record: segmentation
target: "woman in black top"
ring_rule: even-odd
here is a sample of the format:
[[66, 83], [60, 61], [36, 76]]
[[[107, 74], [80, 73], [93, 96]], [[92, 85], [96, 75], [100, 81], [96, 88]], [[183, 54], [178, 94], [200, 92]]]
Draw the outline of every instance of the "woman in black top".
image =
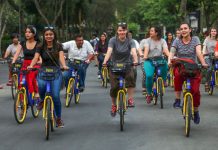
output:
[[[15, 55], [13, 59], [12, 64], [15, 63], [18, 58], [21, 52], [22, 53], [23, 51], [24, 57], [24, 61], [21, 70], [26, 70], [27, 66], [29, 66], [35, 54], [37, 45], [39, 44], [39, 42], [36, 29], [34, 26], [30, 25], [29, 25], [26, 27], [25, 34], [26, 41], [20, 43], [20, 45], [19, 45]], [[37, 73], [39, 72], [35, 71], [32, 71], [27, 73], [26, 77], [28, 88], [29, 93], [34, 93], [34, 97], [37, 98], [39, 97], [38, 90], [38, 86], [36, 81]], [[39, 63], [41, 63], [40, 58], [38, 58], [37, 61]], [[38, 67], [39, 69], [39, 65], [35, 65], [34, 67]], [[22, 79], [22, 74], [20, 77], [21, 81]]]
[[[29, 67], [29, 68], [33, 68], [40, 56], [42, 57], [42, 63], [41, 68], [52, 67], [58, 70], [56, 74], [56, 76], [55, 80], [52, 80], [51, 86], [51, 90], [53, 98], [56, 116], [57, 116], [56, 122], [58, 127], [63, 127], [64, 125], [62, 120], [61, 119], [61, 107], [60, 94], [62, 79], [62, 74], [60, 70], [59, 60], [64, 69], [68, 69], [68, 68], [65, 63], [64, 54], [62, 46], [58, 41], [57, 43], [57, 37], [53, 27], [47, 27], [49, 28], [45, 28], [43, 35], [43, 41], [42, 45], [37, 48], [35, 55]], [[37, 78], [39, 89], [40, 98], [44, 101], [46, 89], [46, 81], [41, 78], [42, 77], [44, 73], [40, 70]]]
[[98, 66], [98, 77], [100, 80], [101, 76], [102, 64], [104, 60], [104, 58], [107, 52], [108, 45], [107, 38], [105, 33], [102, 33], [100, 39], [100, 41], [96, 44], [95, 51], [96, 51], [98, 55], [97, 59], [98, 58], [99, 65]]

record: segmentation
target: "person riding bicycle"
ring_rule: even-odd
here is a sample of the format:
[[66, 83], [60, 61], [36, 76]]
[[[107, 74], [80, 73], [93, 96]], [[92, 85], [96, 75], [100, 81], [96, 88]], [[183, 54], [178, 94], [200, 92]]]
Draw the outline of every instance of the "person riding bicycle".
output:
[[108, 43], [107, 38], [105, 34], [106, 33], [102, 33], [100, 37], [100, 39], [96, 45], [95, 48], [96, 54], [97, 52], [98, 66], [98, 79], [101, 79], [102, 75], [101, 72], [102, 68], [102, 64], [106, 53], [107, 53]]
[[207, 69], [206, 78], [205, 87], [205, 91], [208, 92], [209, 90], [209, 83], [212, 72], [213, 66], [212, 61], [210, 55], [213, 55], [215, 50], [216, 43], [218, 38], [218, 36], [216, 28], [211, 28], [210, 31], [210, 33], [208, 37], [206, 37], [205, 41], [204, 39], [203, 48], [203, 55], [205, 56], [204, 58], [206, 62], [210, 67]]
[[43, 34], [43, 40], [42, 45], [41, 45], [37, 47], [35, 55], [29, 67], [27, 68], [34, 68], [34, 66], [37, 62], [40, 56], [42, 57], [42, 63], [41, 68], [39, 71], [37, 78], [39, 88], [39, 92], [41, 100], [38, 109], [42, 109], [43, 105], [43, 101], [45, 97], [46, 89], [46, 83], [47, 81], [42, 78], [44, 74], [43, 69], [47, 67], [51, 67], [57, 70], [57, 71], [55, 75], [55, 79], [51, 81], [51, 90], [52, 96], [54, 103], [55, 112], [57, 119], [56, 117], [56, 122], [58, 127], [64, 127], [64, 123], [61, 119], [61, 107], [60, 94], [62, 82], [62, 73], [60, 69], [60, 66], [59, 61], [64, 69], [68, 69], [68, 68], [65, 63], [64, 52], [62, 46], [62, 44], [57, 41], [57, 36], [55, 31], [53, 27], [45, 27]]
[[[16, 53], [17, 50], [19, 45], [19, 35], [17, 33], [13, 33], [11, 36], [12, 42], [13, 43], [9, 45], [6, 50], [4, 57], [5, 59], [9, 57], [10, 56], [13, 58]], [[12, 84], [12, 78], [11, 80], [12, 76], [12, 72], [11, 68], [12, 70], [11, 66], [12, 67], [10, 63], [8, 64], [9, 70], [9, 77], [8, 81], [7, 86], [11, 86]], [[21, 57], [24, 55], [20, 54], [20, 58]]]
[[[112, 64], [117, 63], [121, 63], [128, 64], [132, 63], [132, 56], [133, 58], [133, 63], [138, 65], [138, 61], [137, 57], [135, 44], [133, 40], [128, 38], [127, 37], [127, 24], [123, 22], [119, 23], [118, 22], [117, 31], [117, 36], [113, 37], [109, 40], [109, 43], [107, 53], [104, 60], [103, 64], [105, 67], [107, 63], [111, 56], [111, 58]], [[128, 97], [128, 103], [129, 107], [133, 107], [134, 105], [134, 98], [133, 100], [135, 84], [134, 79], [134, 74], [133, 67], [130, 65], [127, 69], [127, 71], [125, 75], [125, 84], [127, 89]], [[113, 74], [111, 71], [111, 66], [109, 72], [111, 86], [110, 93], [110, 94], [112, 101], [111, 115], [114, 116], [116, 115], [116, 99], [118, 88], [119, 87], [117, 77], [118, 79], [118, 75]]]
[[[78, 67], [79, 83], [79, 91], [82, 92], [83, 92], [85, 88], [85, 84], [86, 72], [89, 65], [94, 55], [94, 50], [89, 42], [83, 39], [83, 37], [81, 34], [77, 34], [74, 39], [76, 40], [74, 40], [63, 43], [62, 42], [64, 51], [65, 50], [68, 50], [68, 58], [71, 60], [75, 61], [79, 61], [80, 63]], [[65, 84], [66, 88], [67, 88], [69, 77], [70, 79], [70, 71], [65, 71], [63, 74], [65, 80]], [[70, 64], [69, 65], [70, 67]]]
[[[150, 104], [152, 99], [152, 95], [153, 79], [154, 74], [155, 70], [155, 66], [153, 65], [151, 60], [148, 59], [150, 58], [157, 57], [161, 56], [159, 57], [163, 56], [163, 52], [166, 56], [169, 56], [169, 52], [167, 44], [165, 40], [160, 37], [162, 37], [162, 33], [160, 28], [158, 27], [151, 27], [150, 30], [150, 37], [146, 39], [145, 43], [144, 44], [144, 69], [146, 76], [146, 83], [145, 81], [147, 91], [146, 100], [148, 104]], [[161, 75], [164, 81], [166, 84], [168, 66], [166, 61], [162, 59], [157, 61], [164, 61], [164, 65], [160, 66], [161, 70]]]
[[[170, 55], [168, 59], [168, 64], [171, 65], [171, 59], [174, 57], [175, 53], [177, 57], [191, 63], [197, 63], [197, 57], [203, 66], [205, 67], [209, 66], [205, 63], [205, 61], [201, 52], [201, 44], [199, 38], [196, 36], [192, 36], [192, 31], [188, 23], [182, 23], [180, 26], [181, 35], [180, 39], [176, 39], [173, 43], [170, 51]], [[194, 123], [199, 125], [200, 121], [200, 117], [198, 108], [200, 105], [200, 92], [199, 88], [200, 88], [201, 79], [200, 72], [197, 72], [194, 78], [191, 78], [191, 92], [193, 96], [194, 106]], [[174, 108], [181, 108], [180, 104], [181, 102], [181, 98], [180, 100], [182, 88], [183, 83], [186, 79], [187, 78], [181, 75], [183, 74], [180, 74], [180, 68], [178, 67], [174, 67], [174, 86], [175, 94], [176, 98], [174, 104], [173, 103]]]
[[[27, 66], [29, 66], [31, 62], [34, 57], [36, 51], [36, 47], [38, 46], [40, 41], [39, 40], [36, 28], [32, 25], [29, 25], [26, 27], [25, 34], [26, 41], [20, 43], [12, 61], [12, 64], [14, 64], [18, 58], [21, 53], [23, 53], [24, 57], [24, 61], [21, 70], [26, 70]], [[26, 76], [28, 88], [29, 93], [34, 93], [34, 97], [35, 99], [39, 98], [37, 81], [36, 80], [37, 75], [38, 71], [30, 71], [32, 72], [28, 72]], [[39, 57], [38, 62], [39, 63], [41, 63], [41, 59]], [[41, 66], [37, 65], [35, 67], [39, 68]], [[22, 79], [22, 75], [21, 74], [20, 79]]]

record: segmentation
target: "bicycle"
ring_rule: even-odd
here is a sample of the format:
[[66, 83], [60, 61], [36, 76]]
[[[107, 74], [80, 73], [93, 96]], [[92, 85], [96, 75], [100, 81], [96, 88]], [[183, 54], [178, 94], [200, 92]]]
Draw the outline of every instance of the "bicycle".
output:
[[21, 59], [19, 60], [17, 60], [12, 66], [12, 70], [11, 68], [12, 72], [12, 81], [11, 90], [12, 98], [15, 99], [17, 91], [18, 91], [18, 81], [20, 80], [19, 77], [19, 72], [22, 67], [22, 63], [23, 63]]
[[127, 89], [125, 87], [125, 78], [124, 78], [126, 73], [128, 64], [121, 63], [117, 63], [111, 68], [111, 72], [114, 74], [118, 75], [117, 79], [119, 80], [119, 89], [117, 93], [116, 102], [116, 110], [120, 115], [120, 131], [123, 131], [124, 129], [124, 118], [125, 112], [126, 112], [128, 107], [127, 105], [127, 101], [126, 97]]
[[64, 71], [63, 69], [59, 69], [56, 67], [42, 67], [44, 68], [40, 68], [40, 77], [41, 79], [46, 81], [46, 88], [45, 97], [43, 101], [43, 110], [42, 115], [43, 113], [43, 118], [45, 121], [45, 136], [46, 140], [49, 140], [50, 132], [50, 128], [52, 133], [54, 131], [55, 121], [56, 116], [55, 115], [54, 108], [54, 104], [51, 91], [51, 82], [56, 79], [56, 78], [59, 74], [58, 75], [59, 70]]
[[212, 62], [212, 68], [210, 76], [209, 86], [208, 93], [209, 95], [213, 95], [214, 87], [218, 85], [218, 59], [215, 58], [214, 53], [209, 53], [211, 54], [204, 54], [204, 56], [208, 56], [209, 58]]
[[75, 104], [78, 104], [80, 99], [79, 84], [78, 66], [78, 65], [82, 62], [78, 60], [72, 61], [73, 60], [69, 60], [70, 66], [69, 72], [71, 73], [68, 83], [67, 89], [66, 92], [66, 99], [65, 106], [68, 107], [69, 107], [73, 96], [74, 96], [74, 100]]
[[165, 92], [164, 82], [162, 77], [161, 75], [161, 71], [160, 66], [162, 66], [166, 64], [166, 61], [163, 56], [156, 56], [158, 57], [149, 58], [146, 60], [150, 60], [154, 66], [155, 67], [155, 71], [153, 79], [154, 83], [153, 84], [153, 88], [154, 102], [153, 100], [155, 106], [156, 105], [157, 105], [158, 98], [160, 102], [160, 106], [162, 110], [163, 108], [163, 96]]
[[[190, 133], [191, 125], [191, 120], [195, 119], [194, 118], [194, 107], [193, 96], [191, 92], [191, 80], [194, 76], [195, 77], [197, 71], [200, 71], [201, 67], [200, 65], [196, 64], [189, 63], [181, 60], [178, 61], [180, 62], [176, 62], [176, 65], [179, 65], [177, 64], [184, 66], [183, 72], [180, 72], [186, 77], [185, 84], [185, 89], [182, 91], [184, 92], [183, 101], [182, 111], [183, 117], [185, 120], [185, 133], [186, 137], [189, 137]], [[175, 64], [174, 65], [175, 67]]]
[[22, 124], [24, 121], [26, 117], [27, 111], [28, 108], [31, 107], [31, 111], [34, 118], [37, 118], [39, 114], [39, 112], [36, 107], [37, 107], [38, 103], [39, 103], [39, 99], [35, 100], [33, 99], [34, 95], [34, 92], [33, 94], [29, 93], [28, 88], [28, 86], [26, 80], [26, 74], [30, 71], [28, 70], [20, 70], [19, 73], [20, 71], [19, 75], [21, 74], [23, 75], [20, 83], [18, 84], [22, 87], [18, 88], [18, 89], [14, 103], [14, 114], [15, 120], [16, 120], [18, 124]]
[[103, 67], [102, 68], [102, 86], [106, 88], [107, 88], [109, 77], [109, 73], [108, 68], [109, 67], [105, 66]]

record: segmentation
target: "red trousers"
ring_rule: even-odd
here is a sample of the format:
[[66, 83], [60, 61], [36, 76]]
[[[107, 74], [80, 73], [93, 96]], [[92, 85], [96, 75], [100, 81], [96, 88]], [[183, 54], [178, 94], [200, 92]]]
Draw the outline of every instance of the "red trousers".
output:
[[[29, 94], [30, 93], [34, 93], [32, 92], [37, 93], [38, 93], [38, 86], [36, 78], [37, 77], [38, 71], [31, 71], [27, 73], [26, 76], [26, 80], [28, 87]], [[26, 67], [30, 65], [32, 60], [24, 60], [21, 70], [25, 70], [28, 68]], [[21, 73], [20, 75], [20, 81], [22, 81], [22, 79], [23, 75]], [[41, 66], [35, 65], [34, 68], [38, 68]]]
[[[194, 78], [191, 78], [191, 93], [193, 96], [194, 103], [194, 107], [199, 107], [200, 103], [200, 96], [201, 98], [199, 87], [200, 89], [201, 78], [201, 74], [199, 73], [198, 72]], [[179, 73], [179, 69], [180, 68], [176, 67], [174, 69], [174, 88], [176, 92], [178, 92], [182, 91], [182, 87], [183, 83], [186, 79], [187, 78], [183, 76]]]

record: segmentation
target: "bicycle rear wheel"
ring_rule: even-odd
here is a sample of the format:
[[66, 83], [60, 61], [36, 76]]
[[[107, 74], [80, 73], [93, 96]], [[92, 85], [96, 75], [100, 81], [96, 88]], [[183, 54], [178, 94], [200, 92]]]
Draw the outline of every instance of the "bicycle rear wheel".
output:
[[51, 100], [49, 97], [44, 100], [45, 104], [45, 110], [44, 108], [45, 112], [44, 111], [45, 115], [45, 119], [44, 117], [45, 123], [45, 132], [46, 140], [49, 140], [49, 136], [50, 132], [49, 134], [50, 130], [51, 118]]
[[186, 137], [189, 137], [190, 133], [191, 120], [192, 116], [192, 99], [190, 95], [187, 95], [184, 100], [186, 100], [185, 113], [185, 131]]
[[119, 106], [120, 120], [120, 130], [123, 131], [124, 129], [124, 115], [125, 111], [124, 102], [125, 101], [124, 98], [123, 94], [121, 92], [119, 95]]
[[77, 83], [76, 88], [74, 90], [74, 98], [75, 104], [79, 104], [80, 98], [79, 85], [79, 83]]
[[16, 74], [14, 74], [12, 75], [12, 79], [11, 92], [13, 100], [15, 99], [17, 91], [18, 82], [18, 78]]
[[16, 119], [17, 123], [22, 124], [24, 121], [26, 117], [27, 109], [26, 95], [25, 91], [21, 90], [19, 90], [16, 96], [14, 103], [14, 111], [15, 121]]
[[160, 106], [162, 110], [163, 108], [163, 80], [162, 79], [158, 79], [158, 97], [160, 102]]
[[74, 93], [74, 86], [75, 80], [74, 79], [70, 79], [68, 83], [66, 94], [66, 101], [65, 106], [68, 107], [69, 107]]

